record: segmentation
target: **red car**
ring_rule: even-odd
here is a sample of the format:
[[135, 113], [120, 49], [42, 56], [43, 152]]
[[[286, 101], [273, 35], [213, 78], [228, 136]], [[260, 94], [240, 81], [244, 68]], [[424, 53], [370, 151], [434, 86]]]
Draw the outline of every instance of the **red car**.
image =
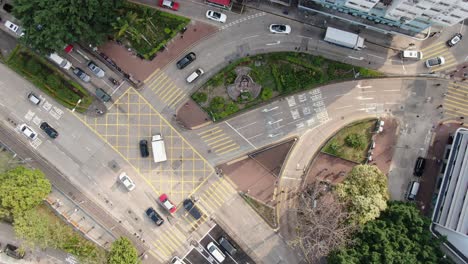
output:
[[160, 0], [159, 2], [159, 6], [161, 7], [170, 9], [176, 11], [179, 9], [179, 3], [171, 0]]
[[170, 213], [174, 213], [176, 210], [177, 209], [175, 205], [169, 200], [167, 195], [166, 194], [162, 194], [161, 196], [160, 194], [159, 200], [165, 209], [166, 208]]

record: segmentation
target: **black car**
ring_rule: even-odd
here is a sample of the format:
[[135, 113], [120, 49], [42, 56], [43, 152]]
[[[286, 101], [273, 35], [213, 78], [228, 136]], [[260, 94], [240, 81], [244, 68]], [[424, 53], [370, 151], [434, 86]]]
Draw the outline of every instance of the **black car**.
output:
[[191, 52], [190, 52], [177, 62], [176, 65], [178, 69], [182, 69], [189, 65], [191, 63], [196, 59], [196, 57], [195, 53]]
[[193, 201], [190, 199], [185, 199], [183, 203], [184, 208], [197, 220], [201, 218], [202, 215], [201, 214], [197, 207], [195, 206]]
[[44, 123], [41, 123], [40, 127], [49, 137], [53, 138], [57, 138], [59, 134], [58, 133], [55, 129], [50, 126], [47, 122], [42, 122]]
[[5, 250], [6, 254], [11, 257], [17, 259], [23, 259], [25, 255], [26, 254], [18, 249], [20, 248], [14, 245], [8, 244], [7, 243]]
[[160, 215], [151, 207], [146, 210], [146, 213], [155, 224], [159, 226], [163, 224], [164, 222], [164, 221]]
[[451, 47], [455, 46], [458, 43], [462, 40], [462, 35], [459, 33], [458, 33], [454, 35], [451, 39], [447, 41], [447, 45]]
[[97, 90], [96, 88], [96, 96], [101, 100], [104, 102], [107, 102], [111, 100], [112, 99], [110, 95], [103, 90], [102, 88], [98, 88]]
[[425, 159], [422, 157], [418, 157], [417, 161], [416, 161], [413, 173], [414, 176], [418, 176], [418, 177], [422, 176], [424, 171], [425, 165]]
[[149, 155], [148, 144], [147, 140], [140, 140], [139, 144], [140, 148], [140, 152], [142, 157], [148, 157]]

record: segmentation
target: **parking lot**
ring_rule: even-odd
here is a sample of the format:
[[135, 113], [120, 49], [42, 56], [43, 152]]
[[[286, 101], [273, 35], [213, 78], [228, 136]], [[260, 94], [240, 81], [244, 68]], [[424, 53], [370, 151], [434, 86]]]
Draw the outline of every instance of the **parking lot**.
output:
[[[215, 243], [217, 247], [221, 249], [226, 256], [226, 258], [223, 264], [236, 263], [241, 264], [250, 264], [255, 263], [242, 249], [220, 226], [216, 224], [202, 239], [198, 241], [198, 245], [193, 248], [183, 259], [184, 263], [197, 264], [204, 264], [219, 263], [210, 254], [206, 248], [209, 243], [211, 242]], [[219, 245], [218, 241], [221, 236], [223, 236], [238, 250], [234, 256], [231, 256], [225, 252], [223, 248]]]
[[[83, 122], [109, 144], [124, 158], [133, 166], [157, 194], [167, 193], [174, 203], [179, 204], [213, 173], [213, 169], [171, 125], [134, 89], [130, 88], [126, 93], [116, 99], [106, 115], [97, 117], [78, 116]], [[139, 149], [139, 141], [145, 139], [150, 143], [152, 135], [160, 133], [164, 139], [167, 157], [167, 161], [158, 163], [153, 162], [150, 144], [150, 157], [145, 158], [141, 157]]]

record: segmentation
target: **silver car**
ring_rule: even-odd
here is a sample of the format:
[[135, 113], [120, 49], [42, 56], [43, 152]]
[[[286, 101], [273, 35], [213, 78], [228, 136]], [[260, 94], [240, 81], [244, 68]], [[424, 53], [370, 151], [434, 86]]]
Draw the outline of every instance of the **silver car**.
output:
[[83, 70], [77, 67], [73, 71], [73, 73], [83, 81], [86, 82], [90, 82], [90, 76], [86, 74]]
[[89, 61], [87, 67], [88, 65], [88, 67], [93, 73], [94, 74], [98, 77], [101, 78], [105, 76], [105, 72], [92, 61]]

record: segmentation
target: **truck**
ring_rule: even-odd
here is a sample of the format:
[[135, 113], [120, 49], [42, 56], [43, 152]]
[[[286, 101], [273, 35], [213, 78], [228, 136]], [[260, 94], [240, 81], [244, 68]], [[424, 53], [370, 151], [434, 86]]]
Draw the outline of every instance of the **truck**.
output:
[[154, 162], [157, 163], [162, 162], [167, 160], [166, 152], [165, 148], [165, 144], [161, 134], [157, 134], [152, 136], [152, 147]]
[[365, 47], [364, 42], [365, 39], [361, 37], [357, 34], [352, 33], [341, 30], [331, 27], [327, 27], [327, 29], [324, 40], [331, 43], [345, 47], [357, 50], [360, 50]]

